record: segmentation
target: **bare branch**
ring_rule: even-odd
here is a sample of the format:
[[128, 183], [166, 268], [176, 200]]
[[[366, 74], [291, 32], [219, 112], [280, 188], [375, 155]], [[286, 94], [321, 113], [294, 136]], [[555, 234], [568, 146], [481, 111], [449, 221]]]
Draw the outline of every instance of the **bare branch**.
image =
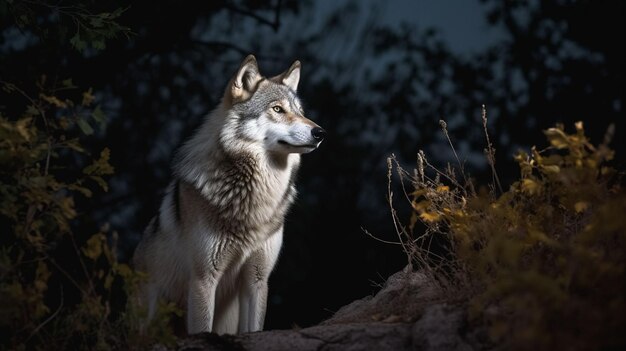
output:
[[26, 342], [39, 332], [40, 329], [42, 328], [56, 317], [60, 312], [64, 306], [63, 286], [61, 284], [60, 288], [61, 294], [61, 299], [60, 304], [56, 311], [51, 315], [47, 318], [34, 329], [25, 341]]
[[382, 239], [381, 239], [377, 237], [371, 233], [366, 229], [362, 227], [361, 229], [362, 229], [365, 234], [378, 241], [388, 244], [398, 245], [402, 245], [402, 243], [398, 242], [390, 241]]
[[463, 164], [461, 162], [452, 142], [447, 129], [447, 124], [443, 119], [439, 121], [440, 125], [441, 128], [452, 150], [457, 162], [459, 166], [459, 169], [463, 177], [464, 182], [467, 183], [467, 178], [465, 173]]
[[495, 168], [495, 150], [492, 145], [489, 136], [487, 128], [487, 114], [486, 107], [483, 103], [482, 108], [482, 121], [487, 143], [486, 155], [490, 166], [492, 171], [492, 180], [493, 184], [497, 186], [500, 192], [503, 193], [501, 184]]

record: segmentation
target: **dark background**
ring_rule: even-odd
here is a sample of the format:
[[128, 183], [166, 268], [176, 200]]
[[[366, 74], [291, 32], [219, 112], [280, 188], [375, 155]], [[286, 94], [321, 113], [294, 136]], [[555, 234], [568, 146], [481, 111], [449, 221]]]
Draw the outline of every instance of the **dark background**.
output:
[[[481, 104], [487, 105], [490, 137], [495, 144], [498, 172], [505, 187], [519, 171], [511, 158], [516, 149], [545, 144], [542, 130], [561, 122], [572, 131], [574, 121], [582, 120], [593, 142], [599, 143], [609, 123], [616, 123], [616, 135], [612, 146], [617, 152], [618, 168], [624, 165], [624, 1], [424, 1], [253, 1], [81, 1], [5, 1], [1, 6], [0, 79], [18, 84], [30, 84], [43, 74], [58, 79], [70, 78], [80, 87], [92, 87], [109, 120], [108, 127], [87, 142], [93, 151], [109, 146], [116, 173], [111, 179], [109, 192], [81, 204], [82, 211], [98, 223], [108, 223], [119, 233], [121, 258], [128, 261], [144, 227], [156, 212], [169, 177], [173, 152], [219, 101], [226, 83], [247, 53], [256, 54], [262, 74], [277, 75], [298, 58], [303, 65], [299, 91], [309, 117], [329, 132], [319, 150], [304, 156], [298, 183], [299, 197], [287, 219], [283, 252], [270, 282], [267, 329], [314, 325], [350, 301], [375, 292], [378, 284], [407, 263], [399, 246], [383, 244], [364, 235], [363, 228], [388, 241], [396, 238], [386, 198], [387, 157], [393, 153], [409, 169], [414, 168], [417, 151], [423, 148], [432, 163], [443, 167], [454, 158], [440, 130], [439, 119], [446, 120], [451, 137], [467, 171], [480, 181], [491, 179], [483, 153], [485, 142], [481, 121]], [[74, 51], [61, 27], [72, 21], [59, 12], [59, 5], [84, 5], [97, 12], [126, 8], [117, 22], [132, 29], [132, 35], [107, 41], [105, 50]], [[37, 25], [20, 29], [15, 14], [19, 5], [27, 4]], [[409, 208], [398, 200], [399, 209]], [[2, 101], [3, 109], [11, 102]]]

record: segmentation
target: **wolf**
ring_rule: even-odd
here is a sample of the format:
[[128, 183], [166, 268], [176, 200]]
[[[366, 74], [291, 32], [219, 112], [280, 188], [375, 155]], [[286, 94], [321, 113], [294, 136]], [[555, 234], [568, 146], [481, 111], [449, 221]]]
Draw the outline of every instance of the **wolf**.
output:
[[300, 163], [300, 155], [317, 149], [326, 135], [325, 130], [305, 116], [297, 91], [302, 65], [297, 60], [283, 73], [271, 78], [262, 77], [254, 55], [249, 55], [227, 85], [221, 102], [208, 116], [199, 129], [176, 152], [173, 164], [173, 179], [167, 188], [157, 215], [149, 223], [135, 251], [133, 262], [136, 269], [146, 273], [148, 277], [138, 290], [137, 303], [147, 311], [147, 321], [154, 317], [159, 299], [174, 303], [185, 312], [187, 334], [210, 332], [234, 334], [263, 330], [268, 290], [268, 278], [278, 258], [282, 243], [285, 217], [296, 196], [295, 180]]

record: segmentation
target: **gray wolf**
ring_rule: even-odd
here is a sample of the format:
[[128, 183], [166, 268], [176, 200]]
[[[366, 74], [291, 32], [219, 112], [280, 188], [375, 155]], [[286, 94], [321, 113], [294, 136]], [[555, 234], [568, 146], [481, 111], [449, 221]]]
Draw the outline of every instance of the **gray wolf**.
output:
[[263, 330], [269, 278], [282, 246], [284, 219], [296, 195], [294, 183], [302, 154], [315, 150], [323, 140], [326, 131], [306, 117], [297, 94], [301, 64], [296, 60], [288, 70], [270, 79], [261, 76], [255, 57], [250, 55], [243, 62], [227, 86], [221, 102], [189, 140], [177, 151], [173, 165], [173, 179], [167, 188], [157, 215], [150, 221], [132, 259], [136, 269], [147, 273], [148, 279], [139, 289], [137, 300], [147, 311], [148, 321], [154, 316], [159, 299], [176, 303], [185, 313], [187, 333], [213, 332], [233, 334]]

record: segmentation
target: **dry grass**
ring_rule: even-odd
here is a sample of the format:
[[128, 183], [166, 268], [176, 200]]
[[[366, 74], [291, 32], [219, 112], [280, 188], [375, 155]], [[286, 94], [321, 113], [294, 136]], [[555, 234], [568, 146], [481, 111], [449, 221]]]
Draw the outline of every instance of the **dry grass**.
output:
[[[626, 232], [626, 194], [622, 186], [622, 174], [609, 166], [614, 152], [608, 147], [613, 130], [610, 126], [603, 144], [594, 147], [584, 134], [582, 122], [576, 123], [575, 132], [569, 135], [561, 125], [544, 131], [550, 145], [539, 152], [534, 146], [529, 153], [521, 151], [514, 157], [520, 168], [520, 178], [504, 192], [497, 175], [495, 164], [495, 152], [488, 135], [486, 111], [483, 106], [483, 125], [487, 143], [485, 154], [492, 173], [492, 183], [477, 187], [466, 173], [449, 137], [445, 121], [441, 121], [442, 131], [450, 144], [458, 164], [456, 168], [448, 164], [443, 171], [431, 164], [422, 150], [418, 151], [416, 168], [411, 172], [404, 169], [393, 155], [388, 159], [388, 199], [398, 241], [407, 257], [409, 264], [425, 273], [447, 299], [462, 302], [467, 310], [471, 325], [482, 325], [489, 329], [492, 341], [508, 349], [591, 349], [626, 346], [625, 330]], [[408, 224], [399, 218], [392, 188], [395, 172], [402, 190], [401, 196], [412, 209]]]

